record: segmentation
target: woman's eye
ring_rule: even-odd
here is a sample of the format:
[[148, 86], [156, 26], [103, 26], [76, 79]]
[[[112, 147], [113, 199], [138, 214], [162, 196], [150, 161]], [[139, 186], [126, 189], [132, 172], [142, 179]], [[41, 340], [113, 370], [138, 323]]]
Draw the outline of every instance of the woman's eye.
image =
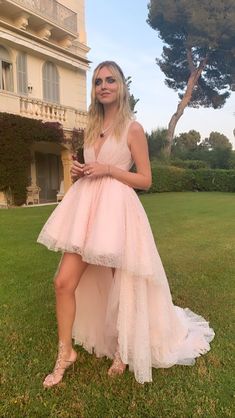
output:
[[104, 81], [104, 83], [111, 84], [115, 82], [116, 80], [116, 79], [110, 76], [111, 77], [107, 77], [105, 80], [100, 79], [102, 78], [97, 78], [95, 81], [95, 86], [100, 86], [103, 82]]
[[102, 80], [100, 79], [96, 79], [95, 82], [95, 86], [99, 86], [102, 82]]
[[115, 82], [116, 80], [112, 77], [108, 77], [107, 80], [108, 83], [111, 84]]

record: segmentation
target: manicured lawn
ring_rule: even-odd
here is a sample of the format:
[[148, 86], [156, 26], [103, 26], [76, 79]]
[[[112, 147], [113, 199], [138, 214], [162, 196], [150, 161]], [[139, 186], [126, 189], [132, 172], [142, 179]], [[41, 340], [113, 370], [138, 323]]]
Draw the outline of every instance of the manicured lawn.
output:
[[189, 308], [209, 319], [216, 333], [211, 352], [198, 359], [194, 367], [178, 366], [168, 369], [153, 370], [154, 383], [141, 385], [136, 382], [132, 373], [127, 372], [122, 376], [112, 380], [106, 376], [110, 361], [106, 359], [97, 359], [78, 347], [79, 357], [74, 373], [69, 369], [62, 383], [49, 391], [42, 388], [42, 380], [54, 363], [57, 341], [52, 278], [61, 255], [49, 251], [36, 243], [36, 237], [53, 207], [21, 208], [0, 211], [0, 302], [0, 365], [1, 373], [0, 418], [129, 418], [157, 418], [234, 417], [233, 401], [234, 329], [232, 321], [232, 310], [234, 299], [235, 257], [235, 195], [219, 193], [167, 193], [163, 194], [142, 195], [141, 199], [149, 217], [157, 243], [169, 280], [175, 304]]

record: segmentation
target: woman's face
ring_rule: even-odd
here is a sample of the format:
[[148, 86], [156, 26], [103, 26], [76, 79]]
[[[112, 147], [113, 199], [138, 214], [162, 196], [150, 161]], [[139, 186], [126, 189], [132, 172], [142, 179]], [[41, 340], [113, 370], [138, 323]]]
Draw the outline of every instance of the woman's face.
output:
[[108, 105], [116, 103], [118, 99], [118, 85], [117, 81], [108, 67], [102, 67], [98, 72], [95, 79], [95, 92], [96, 98], [100, 103], [104, 105]]

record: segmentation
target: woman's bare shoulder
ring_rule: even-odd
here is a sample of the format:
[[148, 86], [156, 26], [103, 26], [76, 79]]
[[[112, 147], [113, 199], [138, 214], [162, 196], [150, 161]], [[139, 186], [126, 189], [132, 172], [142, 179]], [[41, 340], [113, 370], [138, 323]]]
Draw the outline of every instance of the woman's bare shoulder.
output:
[[139, 122], [134, 120], [135, 121], [132, 121], [129, 128], [129, 132], [127, 133], [131, 134], [144, 133], [144, 131], [143, 127]]
[[130, 149], [132, 145], [132, 144], [138, 142], [145, 142], [146, 140], [145, 132], [144, 131], [143, 127], [139, 122], [135, 121], [132, 121], [128, 131], [127, 140], [127, 142]]

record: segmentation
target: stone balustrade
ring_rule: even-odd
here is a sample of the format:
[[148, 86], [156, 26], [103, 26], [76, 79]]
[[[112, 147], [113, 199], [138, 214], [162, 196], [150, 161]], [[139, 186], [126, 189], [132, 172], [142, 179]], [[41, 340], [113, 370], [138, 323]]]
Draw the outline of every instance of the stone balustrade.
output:
[[39, 99], [20, 96], [20, 114], [27, 117], [44, 120], [45, 121], [58, 122], [62, 124], [65, 129], [73, 130], [73, 128], [80, 129], [85, 129], [87, 121], [87, 112], [82, 110], [78, 110], [74, 108], [61, 105], [53, 103], [48, 103]]
[[55, 0], [14, 0], [12, 1], [24, 7], [29, 10], [33, 11], [33, 12], [50, 19], [51, 20], [60, 26], [62, 26], [70, 31], [77, 33], [77, 14], [73, 11]]
[[26, 116], [34, 118], [38, 118], [44, 120], [53, 121], [57, 121], [62, 123], [66, 122], [67, 114], [66, 107], [64, 106], [46, 102], [36, 99], [25, 97], [20, 97], [20, 113], [22, 116]]
[[87, 113], [86, 111], [82, 111], [76, 110], [75, 113], [75, 128], [78, 129], [84, 129], [86, 128], [87, 120]]

